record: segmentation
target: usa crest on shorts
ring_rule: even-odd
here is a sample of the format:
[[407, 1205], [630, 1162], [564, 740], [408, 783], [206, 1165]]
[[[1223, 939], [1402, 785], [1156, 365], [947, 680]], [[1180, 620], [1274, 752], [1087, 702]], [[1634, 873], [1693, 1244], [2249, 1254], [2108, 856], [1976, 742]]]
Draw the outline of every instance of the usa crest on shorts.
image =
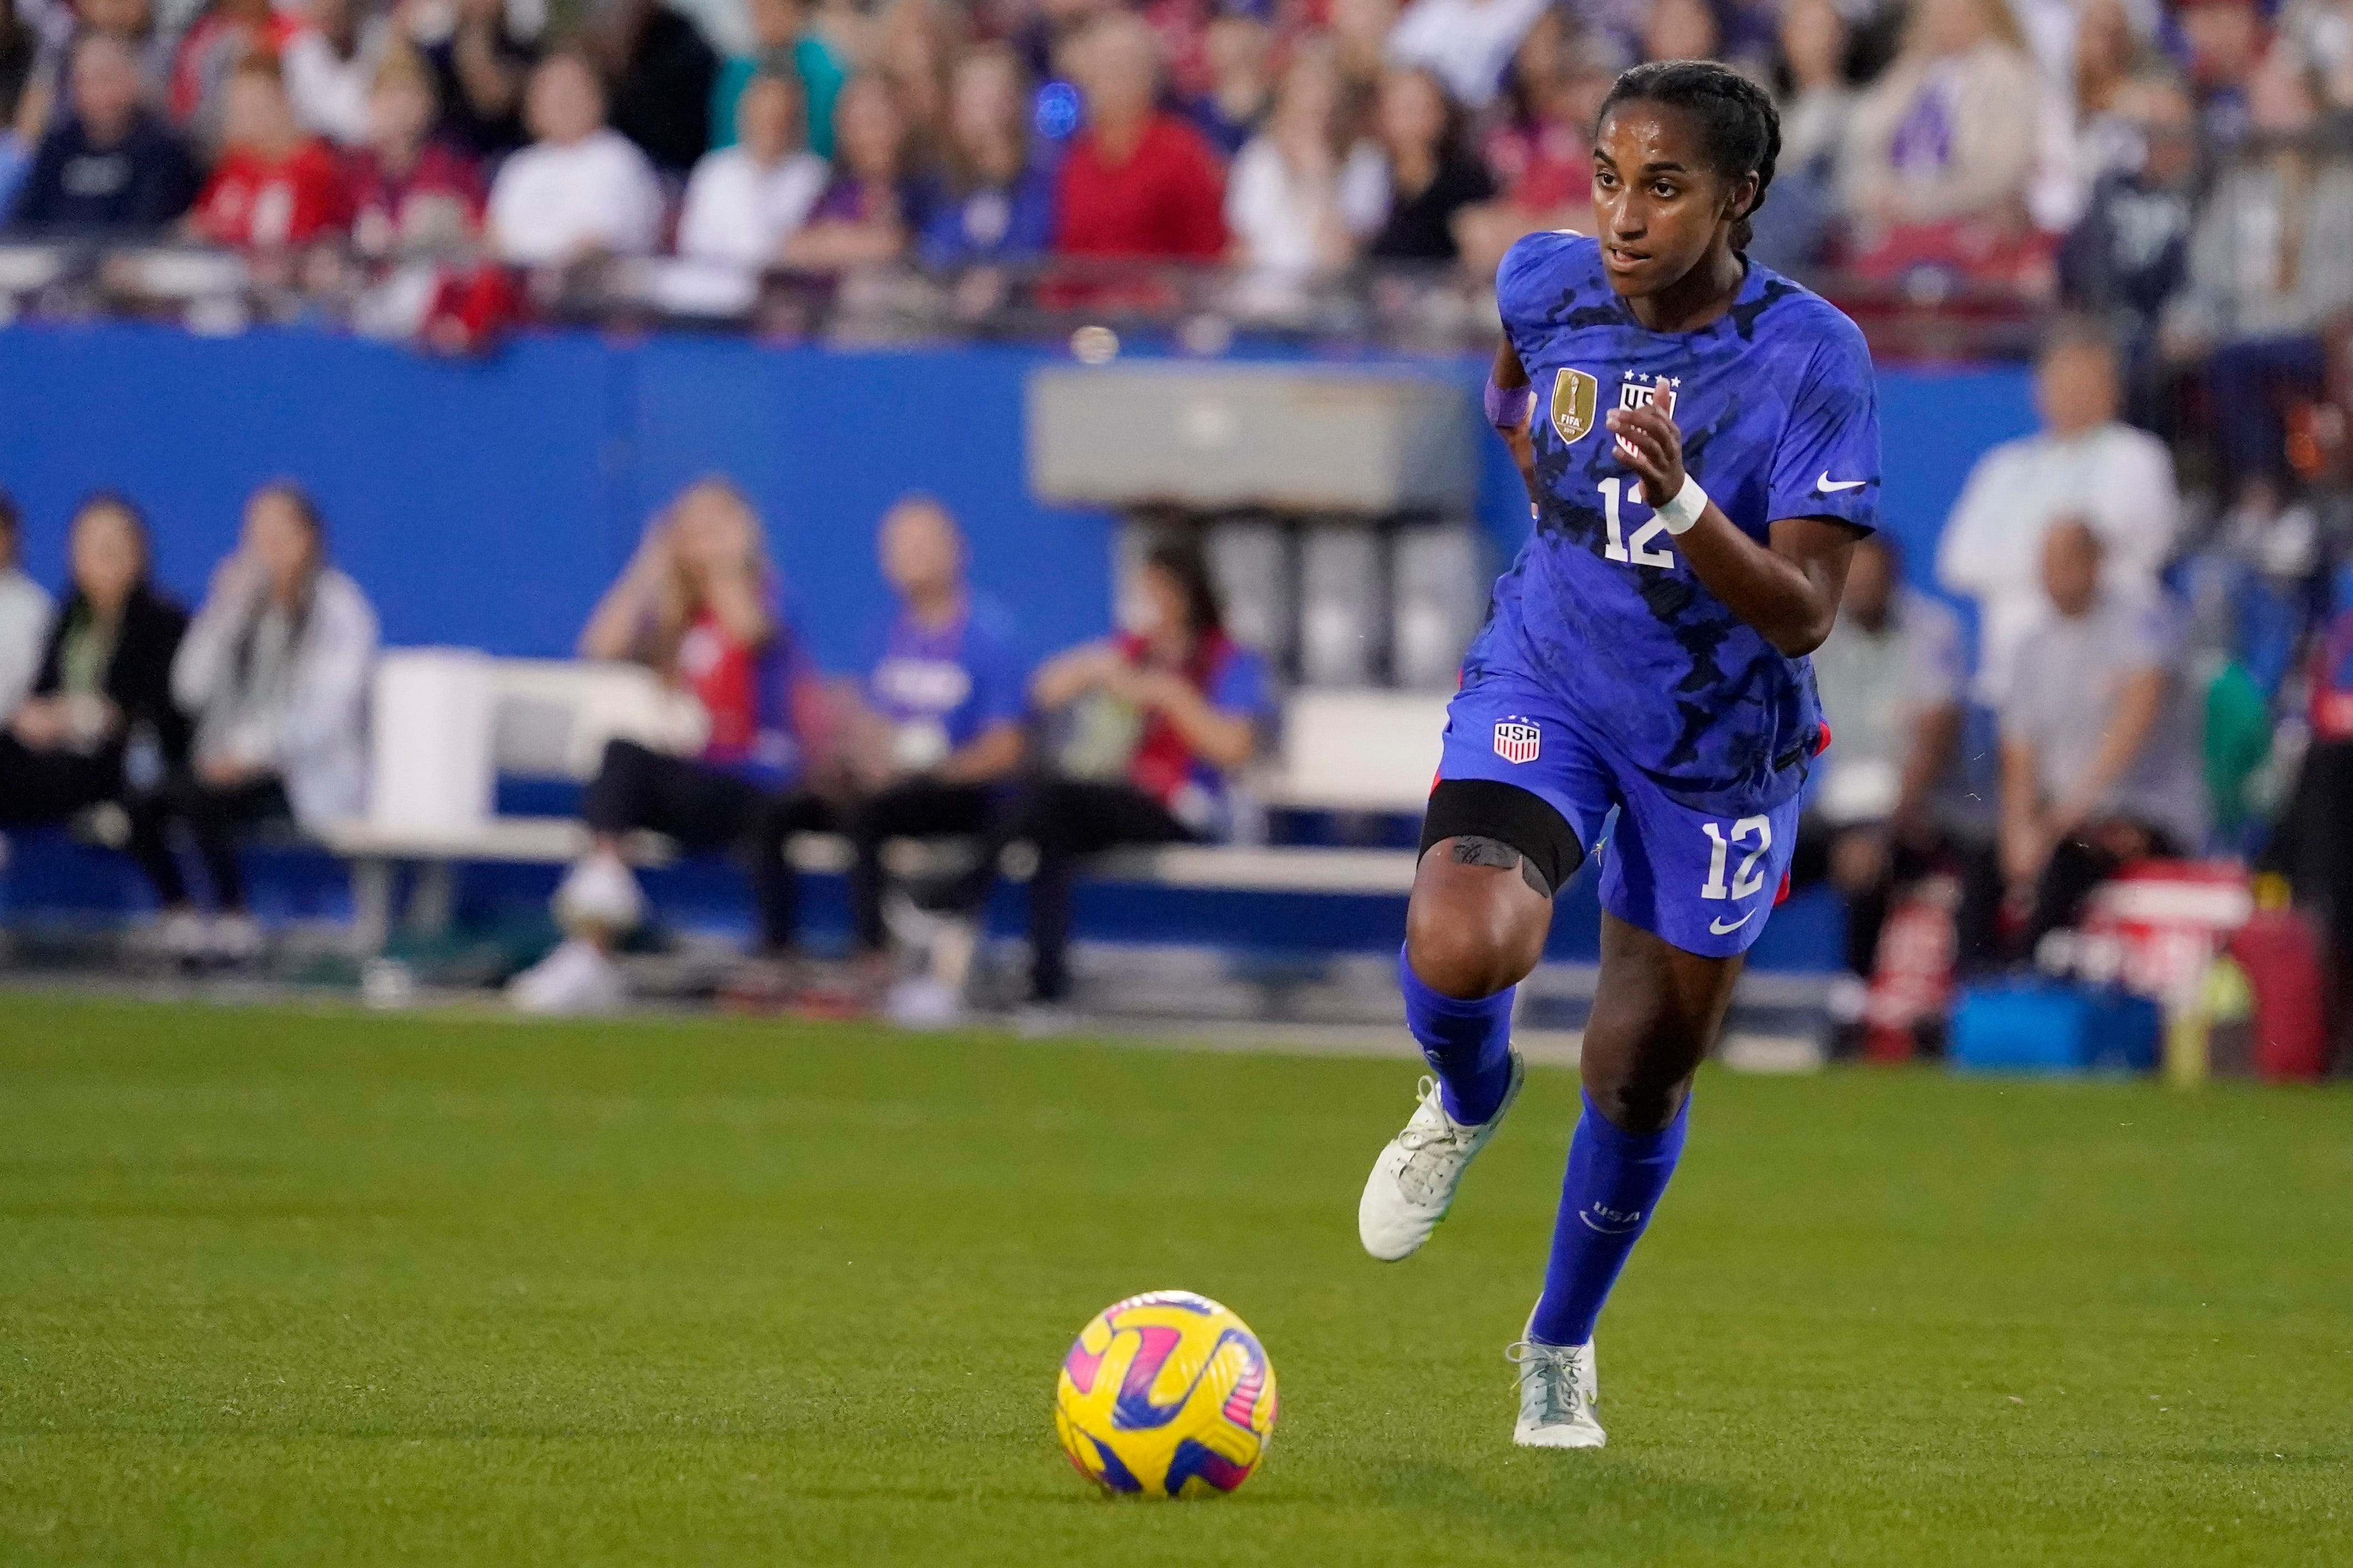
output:
[[1494, 752], [1507, 762], [1519, 765], [1535, 761], [1539, 756], [1541, 739], [1540, 728], [1535, 722], [1521, 719], [1505, 719], [1497, 722], [1493, 729], [1493, 746]]

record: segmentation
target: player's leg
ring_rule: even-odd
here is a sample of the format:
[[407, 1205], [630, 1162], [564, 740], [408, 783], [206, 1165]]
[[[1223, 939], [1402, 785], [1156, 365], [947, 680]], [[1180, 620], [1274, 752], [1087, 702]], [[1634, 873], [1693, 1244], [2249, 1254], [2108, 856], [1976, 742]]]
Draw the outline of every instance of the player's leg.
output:
[[1556, 809], [1530, 791], [1485, 780], [1445, 780], [1434, 789], [1409, 904], [1399, 972], [1409, 1027], [1434, 1070], [1448, 1113], [1461, 1122], [1480, 1123], [1490, 1120], [1506, 1088], [1509, 1016], [1516, 985], [1537, 963], [1550, 924], [1553, 892], [1583, 858], [1573, 830]]
[[1598, 1399], [1591, 1343], [1596, 1321], [1620, 1272], [1656, 1212], [1683, 1149], [1691, 1082], [1719, 1032], [1746, 950], [1760, 931], [1794, 848], [1797, 802], [1762, 815], [1720, 820], [1674, 804], [1642, 784], [1623, 791], [1623, 809], [1603, 862], [1601, 968], [1581, 1052], [1583, 1110], [1573, 1140], [1542, 1293], [1514, 1355], [1524, 1368], [1516, 1443], [1547, 1447], [1599, 1447], [1604, 1436], [1591, 1408]]
[[1527, 716], [1528, 692], [1468, 688], [1452, 703], [1440, 772], [1427, 814], [1398, 973], [1408, 1026], [1433, 1070], [1412, 1118], [1378, 1156], [1359, 1202], [1360, 1239], [1371, 1256], [1392, 1262], [1416, 1251], [1444, 1216], [1468, 1164], [1493, 1133], [1515, 1096], [1523, 1070], [1508, 1042], [1515, 986], [1538, 962], [1549, 924], [1552, 898], [1583, 860], [1583, 823], [1598, 823], [1606, 810], [1603, 776], [1564, 721]]

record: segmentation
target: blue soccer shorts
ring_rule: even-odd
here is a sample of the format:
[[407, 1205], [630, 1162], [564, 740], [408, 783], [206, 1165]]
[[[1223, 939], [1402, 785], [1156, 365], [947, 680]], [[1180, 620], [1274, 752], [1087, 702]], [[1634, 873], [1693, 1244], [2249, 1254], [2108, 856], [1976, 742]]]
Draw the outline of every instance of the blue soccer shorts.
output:
[[[1499, 782], [1529, 790], [1557, 809], [1600, 866], [1599, 900], [1603, 910], [1685, 951], [1709, 958], [1743, 954], [1760, 934], [1784, 882], [1794, 852], [1801, 800], [1797, 795], [1767, 813], [1727, 819], [1679, 804], [1569, 719], [1564, 706], [1532, 681], [1492, 675], [1458, 692], [1450, 706], [1438, 778]], [[1600, 842], [1605, 820], [1613, 805], [1620, 815], [1607, 844]]]

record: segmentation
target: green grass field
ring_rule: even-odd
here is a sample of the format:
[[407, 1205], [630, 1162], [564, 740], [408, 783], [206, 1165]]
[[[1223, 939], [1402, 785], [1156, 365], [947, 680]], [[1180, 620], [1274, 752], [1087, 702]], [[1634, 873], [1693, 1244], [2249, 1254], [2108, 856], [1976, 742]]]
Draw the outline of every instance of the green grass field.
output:
[[[2353, 1098], [2340, 1092], [1968, 1081], [1904, 1071], [1703, 1080], [1684, 1168], [1601, 1325], [1607, 1450], [1579, 1455], [1514, 1451], [1506, 1344], [1534, 1296], [1576, 1098], [1572, 1075], [1541, 1068], [1446, 1228], [1416, 1260], [1385, 1268], [1357, 1251], [1354, 1204], [1368, 1161], [1409, 1108], [1413, 1065], [713, 1021], [538, 1026], [452, 1016], [382, 1017], [0, 995], [0, 1563], [2343, 1563], [2353, 1561]], [[1054, 1368], [1079, 1325], [1114, 1297], [1157, 1286], [1209, 1292], [1248, 1317], [1279, 1368], [1284, 1416], [1269, 1460], [1236, 1497], [1179, 1506], [1095, 1498], [1060, 1460], [1047, 1415]]]

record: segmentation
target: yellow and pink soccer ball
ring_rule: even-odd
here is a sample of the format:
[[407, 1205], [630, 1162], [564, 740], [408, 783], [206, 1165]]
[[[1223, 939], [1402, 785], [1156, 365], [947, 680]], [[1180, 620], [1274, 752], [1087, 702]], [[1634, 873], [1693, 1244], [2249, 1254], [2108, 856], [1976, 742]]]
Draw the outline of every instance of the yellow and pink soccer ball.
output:
[[1085, 1326], [1067, 1354], [1057, 1381], [1055, 1423], [1062, 1448], [1079, 1472], [1113, 1492], [1166, 1498], [1214, 1496], [1234, 1490], [1248, 1479], [1262, 1457], [1278, 1415], [1275, 1373], [1259, 1340], [1235, 1313], [1214, 1300], [1186, 1291], [1156, 1291], [1131, 1297], [1106, 1309]]

